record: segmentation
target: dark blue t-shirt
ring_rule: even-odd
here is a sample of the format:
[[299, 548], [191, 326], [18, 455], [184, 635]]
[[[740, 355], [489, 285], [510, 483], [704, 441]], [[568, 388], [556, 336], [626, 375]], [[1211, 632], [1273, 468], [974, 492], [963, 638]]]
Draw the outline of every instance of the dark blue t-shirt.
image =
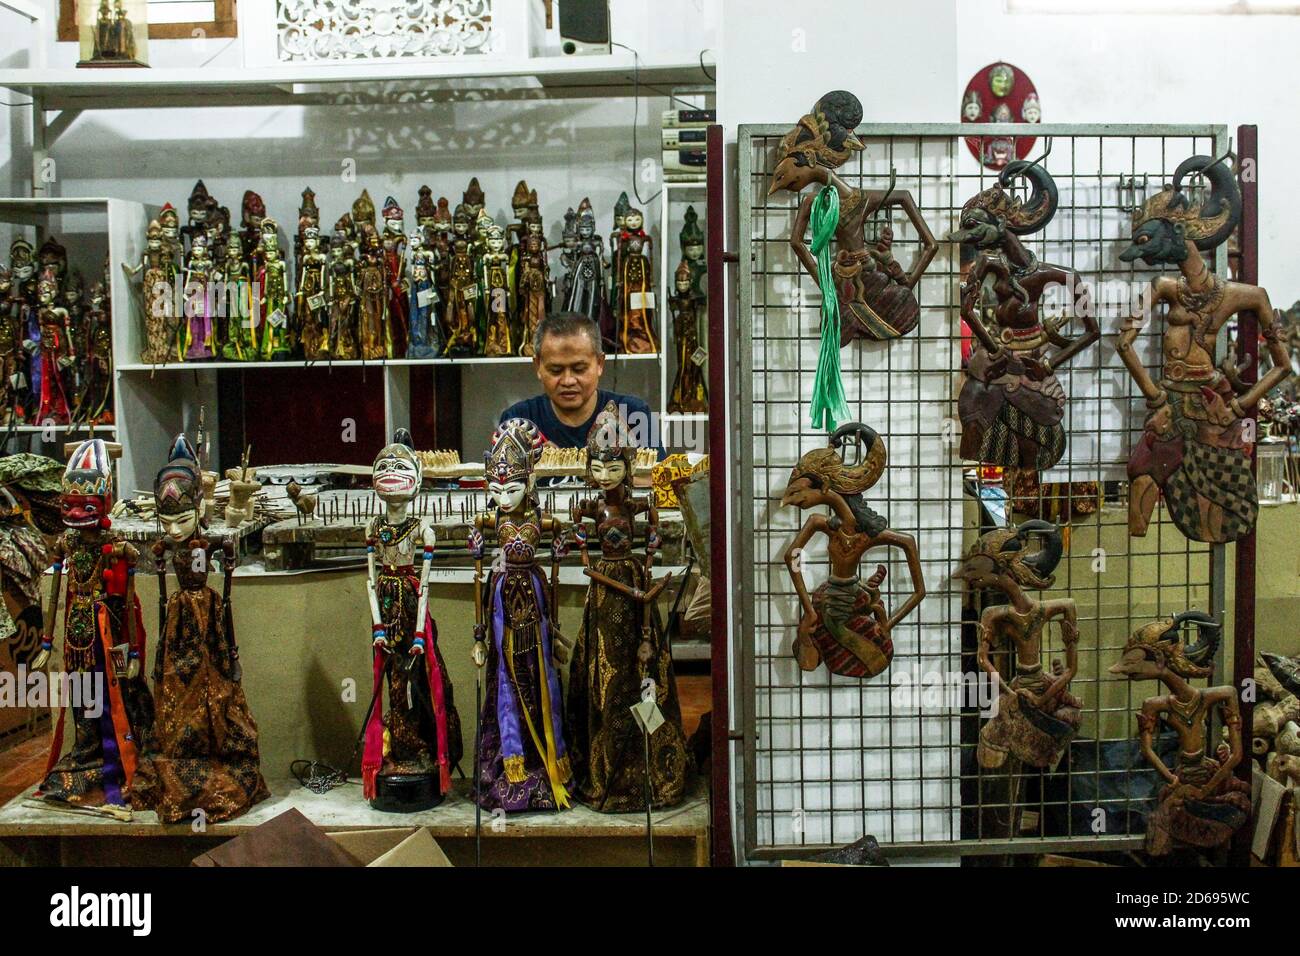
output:
[[638, 447], [656, 447], [660, 459], [665, 457], [658, 429], [657, 418], [652, 416], [648, 404], [638, 397], [598, 389], [595, 410], [586, 422], [578, 426], [567, 425], [557, 418], [549, 397], [543, 394], [515, 403], [502, 412], [499, 423], [511, 418], [523, 418], [535, 423], [548, 441], [561, 448], [586, 448], [588, 434], [597, 415], [611, 400], [617, 405]]

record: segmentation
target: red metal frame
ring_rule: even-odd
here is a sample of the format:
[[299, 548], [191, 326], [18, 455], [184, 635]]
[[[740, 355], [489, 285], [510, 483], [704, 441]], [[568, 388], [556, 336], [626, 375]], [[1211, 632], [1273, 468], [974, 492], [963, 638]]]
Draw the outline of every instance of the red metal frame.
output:
[[[1234, 573], [1233, 682], [1238, 689], [1253, 677], [1255, 649], [1256, 536], [1253, 532], [1237, 541]], [[1237, 131], [1237, 157], [1242, 204], [1242, 216], [1239, 231], [1239, 260], [1237, 280], [1247, 284], [1258, 284], [1258, 158], [1257, 126], [1243, 124]], [[1258, 334], [1260, 320], [1271, 323], [1273, 316], [1258, 316], [1253, 312], [1243, 312], [1238, 316], [1237, 363], [1248, 362], [1248, 367], [1241, 377], [1244, 382], [1253, 383], [1258, 377]], [[1255, 763], [1249, 746], [1253, 717], [1253, 702], [1243, 700], [1241, 707], [1243, 745], [1246, 756], [1235, 769], [1235, 776], [1249, 784]], [[1249, 866], [1252, 828], [1248, 826], [1238, 832], [1232, 844], [1231, 863], [1238, 866]], [[1252, 472], [1255, 467], [1255, 457], [1252, 449]]]
[[730, 658], [729, 623], [731, 608], [726, 564], [729, 548], [726, 517], [728, 460], [726, 454], [731, 403], [725, 342], [727, 315], [725, 260], [724, 142], [722, 125], [711, 125], [707, 131], [706, 257], [708, 292], [708, 382], [710, 414], [708, 436], [711, 459], [710, 478], [711, 662], [712, 698], [711, 737], [711, 861], [713, 866], [735, 866], [732, 835], [729, 694], [728, 675]]

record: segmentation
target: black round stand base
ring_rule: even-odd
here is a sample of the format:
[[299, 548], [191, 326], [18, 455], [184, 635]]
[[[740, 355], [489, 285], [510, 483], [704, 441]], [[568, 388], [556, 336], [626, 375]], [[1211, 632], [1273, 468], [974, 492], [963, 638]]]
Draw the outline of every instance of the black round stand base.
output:
[[437, 774], [431, 773], [415, 774], [397, 774], [379, 775], [376, 780], [376, 796], [369, 801], [372, 808], [383, 812], [408, 813], [430, 809], [441, 803], [445, 799], [440, 789]]

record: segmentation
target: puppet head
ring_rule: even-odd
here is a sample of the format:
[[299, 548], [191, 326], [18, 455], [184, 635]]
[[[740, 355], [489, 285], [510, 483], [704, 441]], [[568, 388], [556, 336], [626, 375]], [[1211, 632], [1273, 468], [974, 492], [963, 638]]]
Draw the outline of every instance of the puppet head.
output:
[[769, 195], [785, 190], [798, 193], [817, 178], [817, 168], [837, 169], [855, 152], [865, 148], [853, 131], [863, 118], [863, 109], [857, 97], [847, 91], [837, 90], [823, 95], [814, 106], [782, 140], [777, 151], [777, 164], [773, 172]]
[[204, 502], [200, 470], [197, 453], [186, 435], [182, 433], [176, 436], [167, 463], [157, 474], [154, 484], [154, 494], [157, 518], [167, 543], [181, 545], [192, 539], [203, 526]]
[[[1060, 529], [1050, 522], [1033, 518], [1014, 528], [999, 528], [985, 533], [974, 543], [961, 567], [954, 575], [955, 579], [964, 581], [974, 589], [995, 588], [1006, 593], [1009, 587], [1032, 588], [1048, 588], [1054, 581], [1053, 573], [1060, 561], [1064, 549]], [[1036, 539], [1039, 544], [1038, 549], [1030, 549]]]
[[630, 438], [629, 430], [615, 403], [611, 399], [597, 415], [589, 432], [586, 445], [587, 458], [586, 477], [589, 484], [604, 491], [609, 491], [630, 481], [636, 449]]
[[89, 439], [81, 442], [72, 450], [62, 478], [61, 505], [63, 522], [66, 527], [74, 529], [107, 529], [110, 525], [109, 513], [115, 498], [112, 458], [120, 454], [120, 446], [112, 445], [101, 439]]
[[[1213, 660], [1221, 635], [1222, 626], [1207, 613], [1192, 610], [1183, 612], [1146, 624], [1136, 630], [1126, 644], [1120, 660], [1109, 668], [1109, 673], [1133, 680], [1156, 679], [1166, 670], [1186, 679], [1209, 677], [1213, 671]], [[1192, 624], [1198, 630], [1199, 640], [1192, 646], [1184, 646], [1181, 631], [1184, 624]]]
[[[948, 235], [948, 239], [982, 248], [996, 247], [1002, 242], [1006, 232], [1024, 235], [1043, 229], [1053, 217], [1058, 206], [1058, 190], [1049, 172], [1037, 162], [1017, 160], [1007, 164], [1000, 173], [996, 184], [968, 200], [962, 208], [959, 228]], [[1023, 203], [1010, 189], [1013, 179], [1025, 178], [1031, 184], [1031, 195]]]
[[[1182, 263], [1187, 257], [1186, 242], [1191, 241], [1199, 251], [1210, 251], [1227, 240], [1241, 218], [1241, 197], [1233, 171], [1227, 163], [1204, 156], [1192, 156], [1177, 167], [1172, 184], [1166, 185], [1161, 192], [1147, 199], [1133, 215], [1131, 245], [1119, 255], [1122, 261], [1131, 262], [1140, 258], [1150, 265]], [[1194, 205], [1183, 189], [1183, 178], [1197, 172], [1210, 183], [1210, 194]]]
[[531, 492], [534, 479], [533, 470], [541, 455], [544, 439], [534, 423], [521, 418], [504, 421], [494, 432], [489, 450], [485, 453], [485, 469], [488, 491], [501, 510], [509, 512], [517, 509]]
[[379, 498], [390, 504], [411, 502], [418, 494], [421, 486], [422, 471], [420, 463], [412, 447], [413, 441], [409, 432], [404, 429], [397, 429], [393, 442], [381, 449], [374, 461], [373, 468], [372, 487]]

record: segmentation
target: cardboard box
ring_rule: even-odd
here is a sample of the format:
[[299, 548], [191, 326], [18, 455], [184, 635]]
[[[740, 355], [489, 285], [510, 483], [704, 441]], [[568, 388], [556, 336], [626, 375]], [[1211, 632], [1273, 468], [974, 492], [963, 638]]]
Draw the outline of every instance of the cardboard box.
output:
[[414, 866], [449, 867], [451, 863], [425, 827], [405, 827], [327, 832], [313, 824], [299, 810], [291, 809], [194, 859], [191, 865], [206, 867], [257, 866], [354, 867], [410, 867]]

